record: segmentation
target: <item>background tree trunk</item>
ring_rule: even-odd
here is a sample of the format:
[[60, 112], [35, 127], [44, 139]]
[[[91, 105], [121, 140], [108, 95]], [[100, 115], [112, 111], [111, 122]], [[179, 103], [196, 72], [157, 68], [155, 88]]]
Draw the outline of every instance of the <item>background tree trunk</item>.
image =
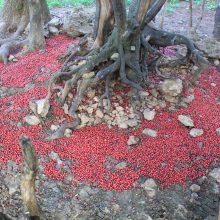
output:
[[220, 41], [220, 2], [219, 0], [219, 4], [216, 10], [215, 17], [215, 21], [214, 26], [213, 35], [216, 40]]
[[45, 40], [43, 32], [43, 17], [44, 13], [43, 12], [45, 9], [45, 4], [46, 6], [45, 0], [28, 0], [29, 9], [30, 17], [30, 24], [29, 43], [29, 50], [35, 50], [33, 49], [44, 47], [46, 43]]
[[0, 32], [2, 36], [0, 37], [5, 37], [5, 34], [13, 32], [16, 32], [22, 26], [27, 25], [29, 21], [29, 17], [27, 0], [8, 0], [4, 2], [4, 6], [2, 12], [0, 27]]

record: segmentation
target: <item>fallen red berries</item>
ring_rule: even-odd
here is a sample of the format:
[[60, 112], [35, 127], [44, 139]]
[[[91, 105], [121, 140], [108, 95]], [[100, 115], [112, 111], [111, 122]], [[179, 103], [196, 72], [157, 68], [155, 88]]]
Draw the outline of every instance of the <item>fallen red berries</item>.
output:
[[[36, 86], [22, 93], [0, 99], [0, 166], [3, 170], [8, 160], [14, 160], [19, 164], [21, 161], [21, 152], [18, 142], [18, 138], [23, 134], [29, 136], [33, 141], [39, 156], [48, 156], [52, 151], [56, 152], [63, 161], [67, 160], [72, 161], [71, 170], [76, 181], [81, 181], [91, 184], [96, 183], [99, 187], [111, 190], [123, 190], [131, 188], [138, 180], [142, 176], [152, 177], [158, 180], [162, 186], [169, 186], [173, 184], [184, 184], [187, 180], [191, 181], [203, 175], [206, 175], [206, 169], [208, 169], [211, 163], [217, 163], [220, 158], [220, 137], [215, 130], [220, 127], [220, 75], [214, 67], [210, 68], [201, 76], [200, 83], [194, 90], [195, 100], [186, 108], [181, 109], [177, 112], [171, 113], [167, 111], [157, 110], [157, 113], [153, 121], [143, 121], [140, 127], [133, 130], [128, 133], [117, 128], [112, 129], [108, 129], [106, 125], [101, 125], [83, 128], [74, 132], [71, 138], [67, 139], [56, 140], [51, 142], [44, 141], [44, 130], [51, 125], [51, 121], [44, 125], [34, 126], [29, 126], [23, 123], [19, 124], [22, 120], [30, 111], [28, 105], [29, 101], [34, 98], [37, 99], [44, 98], [47, 93], [47, 87]], [[40, 82], [50, 78], [49, 70], [54, 71], [58, 70], [61, 65], [57, 60], [57, 57], [64, 53], [71, 42], [66, 35], [61, 35], [48, 40], [48, 46], [45, 53], [41, 54], [37, 51], [18, 58], [19, 62], [5, 66], [1, 64], [0, 77], [4, 86], [23, 87], [30, 82]], [[195, 138], [189, 136], [189, 130], [181, 125], [177, 119], [180, 114], [191, 115], [196, 127], [203, 129], [204, 134]], [[52, 160], [43, 164], [44, 168], [44, 174], [53, 179], [64, 180], [65, 172], [57, 170], [56, 165], [56, 161]], [[134, 148], [128, 150], [127, 143], [129, 135], [133, 135], [141, 139], [141, 144]], [[143, 128], [150, 128], [155, 129], [159, 132], [156, 138], [152, 138], [142, 134]], [[60, 107], [55, 106], [53, 111], [56, 116], [52, 121], [58, 121], [59, 118], [64, 117], [68, 119]], [[127, 165], [121, 169], [110, 169], [115, 165], [108, 158], [112, 158], [120, 162], [125, 161]]]

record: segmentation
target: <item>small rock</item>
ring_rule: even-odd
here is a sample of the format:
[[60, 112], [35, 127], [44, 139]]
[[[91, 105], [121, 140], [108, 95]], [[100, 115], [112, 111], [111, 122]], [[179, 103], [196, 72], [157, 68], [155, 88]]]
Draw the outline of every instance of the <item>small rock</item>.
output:
[[178, 121], [187, 127], [194, 127], [194, 124], [192, 120], [189, 116], [183, 115], [179, 115], [178, 117]]
[[18, 59], [17, 58], [13, 58], [12, 61], [13, 62], [18, 62]]
[[64, 113], [67, 114], [69, 114], [69, 106], [65, 103], [62, 108], [64, 109]]
[[193, 192], [197, 192], [200, 191], [201, 187], [199, 185], [195, 184], [194, 184], [190, 186], [190, 190]]
[[198, 129], [194, 128], [190, 130], [190, 136], [195, 137], [201, 136], [204, 132], [203, 133], [203, 129]]
[[99, 118], [103, 118], [104, 116], [103, 112], [99, 109], [96, 111], [96, 116]]
[[55, 27], [59, 26], [61, 22], [59, 18], [57, 17], [55, 17], [51, 19], [48, 23], [49, 26], [54, 26]]
[[153, 181], [155, 180], [151, 178], [149, 179], [148, 179], [142, 184], [141, 185], [147, 193], [147, 195], [151, 198], [152, 198], [156, 195], [157, 185], [155, 181]]
[[136, 49], [136, 47], [135, 46], [131, 46], [130, 49], [131, 51], [135, 51]]
[[112, 54], [112, 55], [110, 59], [114, 61], [116, 61], [119, 57], [119, 53], [116, 53]]
[[217, 66], [219, 66], [220, 65], [220, 61], [217, 59], [214, 60], [214, 65]]
[[157, 137], [157, 131], [152, 129], [147, 128], [143, 130], [142, 133], [151, 137]]
[[9, 61], [13, 61], [13, 59], [16, 58], [12, 55], [9, 55], [8, 61], [9, 59]]
[[122, 129], [127, 129], [128, 128], [128, 124], [126, 122], [122, 122], [118, 124], [118, 127]]
[[94, 109], [92, 107], [88, 107], [87, 110], [88, 114], [92, 114]]
[[84, 114], [82, 114], [79, 116], [81, 120], [81, 124], [84, 125], [88, 123], [89, 121], [89, 117]]
[[58, 28], [51, 26], [49, 26], [49, 32], [54, 35], [58, 35], [59, 33], [59, 32]]
[[52, 132], [53, 131], [56, 131], [59, 127], [60, 126], [54, 125], [52, 124], [50, 128]]
[[115, 166], [116, 169], [122, 169], [126, 167], [127, 165], [128, 164], [124, 161], [120, 163]]
[[213, 87], [216, 87], [216, 84], [215, 83], [211, 83], [212, 88]]
[[70, 129], [65, 129], [64, 136], [68, 138], [71, 136], [72, 132], [72, 130]]
[[92, 99], [96, 96], [95, 95], [96, 91], [94, 90], [89, 90], [87, 94], [88, 97]]
[[220, 128], [217, 128], [216, 131], [219, 136], [220, 136]]
[[89, 79], [95, 76], [95, 72], [91, 72], [83, 74], [83, 78], [85, 79]]
[[134, 127], [138, 126], [138, 121], [135, 119], [131, 119], [127, 120], [127, 125], [130, 127]]
[[152, 110], [152, 111], [149, 109], [145, 109], [143, 113], [144, 114], [144, 118], [149, 121], [153, 120], [156, 114], [155, 110]]
[[149, 92], [144, 91], [140, 91], [139, 94], [141, 98], [145, 98], [149, 96]]
[[24, 121], [28, 124], [33, 126], [37, 125], [41, 123], [40, 119], [34, 115], [27, 115], [24, 119]]
[[178, 79], [175, 80], [167, 79], [165, 80], [164, 81], [161, 86], [161, 90], [164, 95], [174, 97], [178, 96], [180, 93], [181, 95], [181, 93], [183, 89], [183, 85], [182, 80]]
[[209, 173], [209, 177], [210, 176], [215, 179], [219, 184], [220, 182], [220, 168], [215, 168]]
[[129, 145], [134, 145], [138, 143], [140, 140], [139, 138], [134, 136], [130, 136], [127, 142], [128, 145], [131, 146]]

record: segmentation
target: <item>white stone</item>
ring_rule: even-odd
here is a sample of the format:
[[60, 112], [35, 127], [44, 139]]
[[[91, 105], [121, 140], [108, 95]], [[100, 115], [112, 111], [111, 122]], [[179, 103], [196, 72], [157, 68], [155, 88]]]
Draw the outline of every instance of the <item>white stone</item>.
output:
[[150, 178], [148, 179], [142, 184], [141, 183], [141, 187], [143, 187], [143, 188], [147, 193], [148, 196], [152, 198], [153, 197], [156, 195], [157, 185], [155, 181], [153, 180], [155, 179]]
[[92, 107], [88, 107], [87, 110], [88, 113], [91, 114], [92, 114], [94, 109]]
[[220, 128], [217, 128], [216, 131], [219, 136], [220, 136]]
[[95, 76], [95, 72], [91, 72], [83, 74], [83, 78], [85, 79], [89, 79]]
[[53, 131], [56, 131], [59, 127], [60, 126], [54, 125], [52, 124], [50, 128], [52, 132]]
[[116, 169], [122, 169], [126, 167], [127, 165], [128, 164], [124, 161], [120, 163], [115, 166]]
[[71, 136], [72, 132], [72, 130], [70, 129], [65, 129], [64, 136], [68, 138]]
[[48, 99], [40, 99], [42, 100], [38, 100], [36, 101], [30, 102], [30, 107], [33, 107], [34, 108], [34, 105], [36, 109], [34, 110], [33, 108], [33, 111], [37, 111], [35, 112], [42, 117], [46, 117], [47, 113], [48, 114], [50, 106], [49, 101]]
[[118, 127], [122, 129], [127, 129], [128, 128], [128, 124], [124, 122], [122, 122], [118, 124]]
[[220, 168], [215, 168], [209, 173], [209, 177], [210, 176], [215, 179], [219, 184], [220, 182]]
[[214, 60], [214, 65], [217, 66], [219, 66], [220, 65], [220, 61], [217, 59]]
[[192, 192], [196, 192], [200, 191], [201, 187], [200, 186], [196, 184], [192, 184], [190, 187], [190, 189]]
[[190, 130], [190, 136], [195, 137], [197, 137], [203, 135], [204, 132], [203, 129], [198, 129], [194, 128]]
[[149, 121], [153, 120], [156, 114], [155, 110], [152, 110], [152, 111], [149, 109], [145, 109], [143, 113], [144, 114], [144, 118]]
[[65, 103], [62, 108], [64, 109], [64, 113], [67, 114], [69, 113], [69, 106]]
[[88, 123], [89, 121], [89, 117], [84, 114], [82, 114], [79, 116], [81, 120], [81, 124], [84, 125]]
[[58, 28], [57, 28], [53, 26], [49, 26], [49, 32], [54, 35], [58, 35], [59, 33], [59, 32]]
[[178, 96], [183, 90], [183, 85], [182, 80], [178, 79], [175, 80], [168, 79], [164, 80], [164, 81], [161, 86], [161, 90], [164, 95], [174, 97]]
[[99, 118], [103, 118], [104, 116], [103, 112], [99, 109], [96, 111], [96, 116]]
[[55, 27], [59, 26], [61, 22], [59, 18], [57, 17], [55, 17], [51, 19], [48, 23], [49, 26], [54, 26]]
[[27, 115], [24, 119], [25, 122], [30, 125], [33, 126], [37, 125], [41, 123], [40, 119], [34, 115]]
[[138, 126], [138, 122], [137, 119], [133, 118], [135, 119], [131, 119], [127, 120], [127, 125], [130, 127], [134, 127]]
[[140, 139], [139, 138], [134, 136], [130, 136], [127, 142], [128, 145], [131, 146], [129, 145], [134, 145], [138, 143]]
[[186, 115], [179, 115], [178, 117], [178, 121], [187, 127], [194, 127], [194, 123], [192, 119], [190, 117]]
[[119, 53], [116, 53], [112, 54], [112, 55], [110, 59], [114, 61], [116, 61], [119, 57]]
[[148, 136], [153, 137], [157, 137], [157, 131], [152, 129], [147, 128], [143, 130], [142, 133]]

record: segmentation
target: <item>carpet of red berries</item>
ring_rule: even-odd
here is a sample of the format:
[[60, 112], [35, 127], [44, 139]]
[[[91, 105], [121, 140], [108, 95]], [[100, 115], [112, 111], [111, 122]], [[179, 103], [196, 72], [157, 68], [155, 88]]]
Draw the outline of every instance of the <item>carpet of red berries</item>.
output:
[[[110, 190], [125, 190], [133, 187], [141, 176], [154, 178], [164, 187], [174, 184], [183, 184], [187, 181], [191, 181], [203, 175], [206, 175], [210, 165], [218, 163], [220, 158], [220, 137], [215, 130], [220, 127], [220, 74], [214, 67], [210, 67], [207, 71], [202, 74], [199, 85], [197, 85], [194, 91], [195, 99], [187, 108], [183, 108], [173, 113], [158, 109], [154, 121], [143, 121], [138, 128], [128, 131], [118, 129], [117, 127], [110, 129], [104, 124], [80, 129], [74, 132], [70, 138], [65, 138], [49, 142], [44, 140], [45, 129], [49, 127], [53, 122], [65, 117], [63, 109], [55, 105], [53, 111], [57, 116], [53, 119], [44, 124], [36, 126], [29, 126], [23, 122], [23, 126], [17, 126], [27, 114], [30, 114], [29, 105], [29, 100], [44, 98], [47, 93], [47, 87], [40, 86], [36, 86], [25, 92], [18, 93], [12, 96], [0, 98], [0, 170], [5, 168], [8, 160], [14, 160], [20, 164], [22, 160], [18, 140], [21, 135], [26, 135], [31, 138], [36, 148], [39, 157], [49, 155], [51, 151], [57, 152], [61, 160], [68, 160], [73, 161], [72, 170], [72, 174], [77, 181], [88, 183], [88, 184], [97, 183], [98, 187]], [[67, 50], [67, 46], [74, 42], [64, 35], [60, 35], [52, 38], [47, 41], [47, 47], [44, 54], [36, 51], [20, 57], [18, 63], [12, 63], [6, 66], [0, 63], [0, 77], [2, 86], [11, 87], [24, 87], [27, 83], [44, 81], [51, 77], [48, 70], [55, 71], [59, 69], [62, 64], [56, 59]], [[177, 119], [180, 114], [190, 115], [194, 122], [196, 128], [201, 128], [205, 131], [202, 136], [194, 138], [189, 135], [189, 129], [181, 125]], [[51, 160], [44, 163], [44, 174], [53, 179], [63, 180], [66, 174], [64, 170], [60, 171], [56, 170], [56, 161]], [[126, 161], [127, 165], [122, 169], [114, 170], [114, 172], [106, 167], [107, 159], [111, 157], [119, 161]], [[128, 149], [127, 142], [130, 135], [138, 136], [141, 140], [141, 144], [131, 149]], [[158, 135], [155, 139], [142, 134], [143, 128], [149, 128], [158, 130]], [[48, 71], [41, 71], [42, 67]]]

